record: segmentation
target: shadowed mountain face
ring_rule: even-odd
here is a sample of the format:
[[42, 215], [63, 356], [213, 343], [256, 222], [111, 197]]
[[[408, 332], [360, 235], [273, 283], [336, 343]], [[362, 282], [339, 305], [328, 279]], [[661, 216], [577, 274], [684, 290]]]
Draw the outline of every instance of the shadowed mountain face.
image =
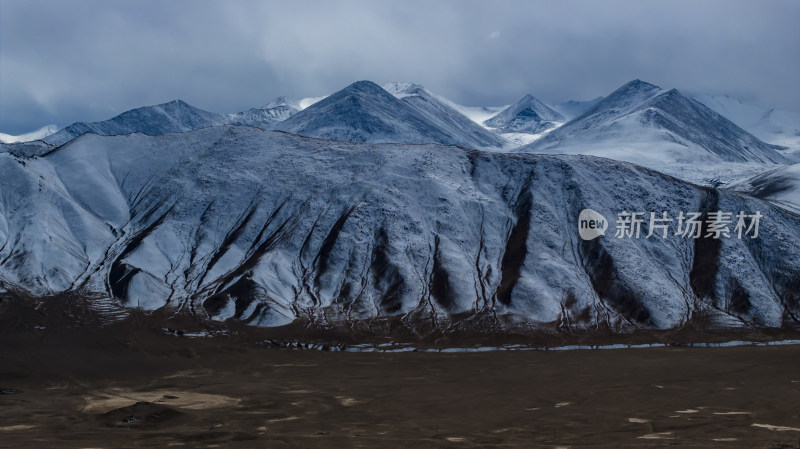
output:
[[[111, 137], [87, 134], [38, 159], [0, 153], [0, 281], [3, 289], [42, 295], [66, 291], [107, 296], [129, 307], [191, 311], [220, 320], [231, 318], [255, 325], [276, 326], [301, 318], [332, 327], [388, 315], [436, 327], [449, 325], [453, 317], [506, 316], [519, 325], [554, 322], [566, 327], [672, 328], [700, 314], [726, 325], [752, 324], [770, 326], [796, 323], [800, 312], [800, 218], [757, 199], [700, 187], [629, 164], [583, 156], [544, 156], [485, 153], [438, 145], [359, 144], [323, 141], [245, 127], [225, 126], [154, 137], [138, 134]], [[614, 218], [622, 211], [662, 212], [760, 211], [763, 216], [758, 239], [614, 238]], [[358, 104], [364, 96], [384, 96], [388, 105], [404, 104], [375, 85], [360, 84], [320, 102], [327, 111]], [[583, 208], [595, 209], [612, 223], [606, 236], [585, 242], [578, 237], [577, 218]], [[352, 129], [384, 126], [365, 118]]]
[[[616, 148], [626, 148], [629, 152], [627, 160], [637, 160], [647, 158], [654, 160], [685, 162], [715, 161], [724, 162], [786, 163], [787, 159], [776, 151], [777, 147], [765, 143], [740, 128], [713, 110], [673, 89], [668, 91], [636, 79], [626, 84], [575, 119], [530, 145], [516, 150], [522, 152], [577, 152], [588, 151], [594, 148], [608, 148], [609, 157], [619, 157], [612, 151]], [[604, 150], [596, 150], [592, 154], [601, 155]]]
[[565, 117], [529, 94], [518, 101], [485, 122], [487, 126], [497, 129], [502, 132], [521, 132], [535, 134], [545, 131], [552, 128], [565, 121]]

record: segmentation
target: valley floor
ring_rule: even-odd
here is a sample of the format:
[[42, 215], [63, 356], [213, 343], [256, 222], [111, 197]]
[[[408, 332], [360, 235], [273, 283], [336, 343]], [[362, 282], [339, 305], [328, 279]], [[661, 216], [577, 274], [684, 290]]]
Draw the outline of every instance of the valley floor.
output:
[[670, 348], [556, 351], [497, 351], [478, 353], [358, 353], [280, 349], [246, 344], [234, 337], [191, 338], [168, 335], [148, 321], [122, 326], [83, 326], [65, 316], [61, 324], [51, 322], [43, 329], [26, 325], [34, 320], [23, 311], [0, 307], [0, 448], [42, 447], [61, 448], [181, 447], [284, 448], [397, 448], [664, 447], [795, 448], [800, 442], [800, 345], [715, 348]]

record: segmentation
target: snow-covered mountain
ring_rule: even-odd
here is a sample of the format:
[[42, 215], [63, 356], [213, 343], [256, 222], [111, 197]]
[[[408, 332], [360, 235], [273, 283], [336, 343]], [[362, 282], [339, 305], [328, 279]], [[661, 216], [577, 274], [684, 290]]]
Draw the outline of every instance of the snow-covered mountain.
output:
[[123, 113], [108, 120], [90, 123], [78, 122], [40, 139], [54, 145], [61, 145], [85, 133], [89, 132], [100, 135], [118, 135], [138, 132], [153, 136], [170, 133], [185, 132], [208, 127], [229, 124], [251, 126], [266, 129], [272, 129], [279, 123], [303, 109], [302, 103], [311, 104], [319, 99], [308, 99], [296, 100], [285, 97], [279, 97], [262, 108], [252, 108], [243, 112], [224, 114], [210, 112], [199, 109], [181, 100], [177, 100], [162, 104], [137, 108]]
[[[445, 327], [460, 319], [460, 326], [660, 328], [676, 327], [697, 315], [725, 325], [752, 324], [774, 326], [797, 323], [800, 309], [800, 217], [758, 199], [695, 185], [630, 164], [592, 157], [489, 153], [436, 145], [362, 144], [318, 140], [248, 127], [224, 126], [153, 137], [138, 133], [118, 136], [86, 134], [39, 158], [0, 153], [0, 287], [40, 295], [66, 291], [102, 295], [131, 307], [167, 309], [266, 326], [280, 325], [299, 317], [326, 326], [344, 326], [394, 316], [410, 327]], [[615, 218], [620, 211], [708, 212], [717, 210], [763, 214], [758, 238], [691, 239], [678, 236], [621, 239], [613, 237]], [[387, 94], [393, 107], [410, 107], [373, 85], [360, 83], [319, 103], [324, 111], [361, 110], [364, 99]], [[587, 242], [577, 237], [578, 215], [583, 208], [595, 209], [609, 219], [610, 233]], [[352, 130], [380, 130], [379, 111], [353, 117]]]
[[589, 154], [632, 162], [698, 182], [708, 182], [723, 174], [726, 181], [748, 173], [764, 171], [764, 164], [787, 164], [787, 159], [772, 145], [765, 143], [699, 102], [683, 95], [675, 89], [666, 90], [638, 79], [624, 85], [581, 115], [533, 143], [515, 150], [520, 152]]
[[528, 94], [493, 117], [484, 122], [486, 126], [497, 129], [501, 132], [518, 132], [534, 134], [538, 134], [558, 126], [566, 121], [564, 116], [543, 103], [531, 95]]
[[277, 98], [262, 108], [254, 108], [241, 112], [229, 114], [226, 122], [229, 124], [252, 126], [266, 129], [270, 129], [281, 122], [303, 109], [299, 100], [291, 99], [283, 96]]
[[[448, 111], [439, 109], [432, 103], [425, 105], [419, 97], [408, 96], [408, 102], [397, 98], [379, 86], [369, 81], [359, 81], [302, 110], [278, 125], [276, 129], [304, 136], [341, 141], [381, 143], [437, 143], [459, 145], [475, 148], [492, 143], [502, 144], [501, 139], [482, 129], [454, 111], [448, 116]], [[459, 128], [453, 116], [459, 117], [465, 127]]]
[[[445, 97], [431, 93], [425, 89], [428, 95], [434, 96], [437, 100], [455, 110], [475, 123], [482, 126], [484, 122], [492, 117], [507, 107], [509, 105], [501, 106], [465, 106], [457, 103]], [[383, 85], [383, 88], [394, 95], [398, 98], [402, 98], [407, 95], [405, 91], [413, 90], [413, 87], [418, 85], [414, 83], [404, 82], [391, 82]]]
[[176, 132], [183, 132], [226, 123], [224, 115], [201, 110], [181, 100], [175, 100], [170, 102], [157, 105], [137, 108], [123, 113], [108, 120], [88, 123], [81, 122], [75, 123], [45, 138], [46, 142], [57, 145], [61, 145], [85, 133], [89, 132], [101, 135], [117, 135], [138, 132], [150, 135], [158, 135]]
[[790, 152], [794, 152], [800, 157], [800, 112], [794, 112], [763, 108], [747, 104], [738, 99], [725, 95], [713, 95], [706, 94], [695, 96], [694, 98], [727, 118], [763, 141], [773, 144], [787, 147]]
[[402, 83], [394, 82], [383, 85], [384, 89], [416, 110], [424, 119], [452, 137], [450, 143], [471, 148], [498, 148], [504, 146], [505, 141], [501, 138], [477, 124], [466, 116], [453, 102], [432, 93], [422, 86], [414, 83]]
[[755, 197], [768, 200], [780, 206], [796, 212], [800, 214], [800, 163], [769, 170], [740, 182], [735, 183], [729, 186], [730, 189], [746, 193]]
[[35, 131], [19, 135], [12, 135], [0, 133], [0, 143], [4, 143], [8, 144], [11, 143], [28, 142], [42, 139], [58, 131], [58, 127], [55, 125], [47, 125]]

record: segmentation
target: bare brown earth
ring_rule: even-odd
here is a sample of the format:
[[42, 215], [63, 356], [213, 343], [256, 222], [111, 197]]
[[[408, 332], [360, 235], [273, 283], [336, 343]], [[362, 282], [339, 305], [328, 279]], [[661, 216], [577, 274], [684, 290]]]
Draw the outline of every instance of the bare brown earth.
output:
[[[494, 447], [512, 448], [645, 447], [800, 448], [800, 346], [708, 348], [671, 347], [639, 349], [552, 351], [497, 351], [474, 353], [358, 353], [278, 348], [289, 336], [303, 334], [296, 327], [262, 333], [238, 328], [219, 328], [215, 337], [188, 338], [196, 323], [137, 313], [117, 323], [104, 325], [78, 306], [64, 307], [64, 302], [32, 302], [4, 299], [0, 303], [0, 448], [230, 447], [235, 448], [461, 448]], [[651, 341], [721, 340], [735, 336], [688, 331], [649, 334]], [[592, 336], [529, 338], [532, 345], [587, 342]], [[645, 335], [593, 336], [600, 342], [645, 341]], [[464, 337], [463, 344], [496, 344], [496, 335]], [[774, 339], [782, 336], [752, 331], [738, 334], [738, 339]], [[436, 348], [435, 339], [420, 342], [421, 347]], [[337, 341], [328, 348], [346, 347], [352, 343]], [[305, 334], [303, 338], [321, 339], [323, 334]]]

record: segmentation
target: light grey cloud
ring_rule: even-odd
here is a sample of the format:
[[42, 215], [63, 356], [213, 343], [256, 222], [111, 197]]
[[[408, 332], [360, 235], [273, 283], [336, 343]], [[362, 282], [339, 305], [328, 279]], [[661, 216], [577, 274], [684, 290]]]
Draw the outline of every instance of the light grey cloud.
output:
[[487, 2], [469, 1], [422, 2], [326, 1], [272, 2], [254, 1], [60, 1], [3, 0], [0, 4], [0, 131], [14, 133], [29, 131], [50, 122], [63, 126], [73, 122], [105, 119], [130, 108], [180, 98], [199, 107], [218, 112], [231, 112], [262, 105], [278, 95], [317, 96], [333, 92], [356, 80], [417, 82], [464, 105], [496, 105], [510, 103], [528, 92], [548, 102], [603, 96], [628, 80], [637, 78], [690, 93], [727, 93], [763, 106], [800, 111], [800, 58], [796, 57], [800, 40], [800, 3], [791, 1], [754, 2], [737, 0], [648, 2], [634, 1]]

